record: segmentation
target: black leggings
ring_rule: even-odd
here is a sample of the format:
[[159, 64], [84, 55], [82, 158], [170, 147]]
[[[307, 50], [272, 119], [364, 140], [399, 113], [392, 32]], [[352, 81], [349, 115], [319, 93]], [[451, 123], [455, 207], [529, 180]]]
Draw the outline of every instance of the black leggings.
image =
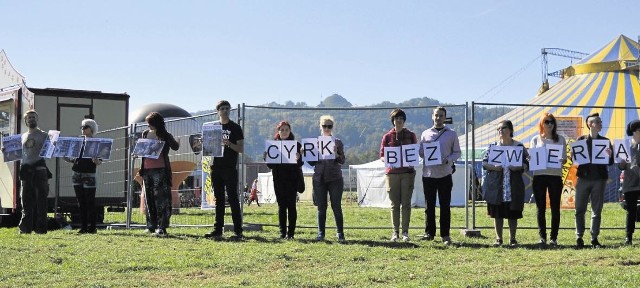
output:
[[546, 209], [546, 195], [548, 190], [549, 195], [551, 212], [551, 230], [550, 239], [557, 239], [560, 222], [560, 209], [562, 188], [563, 186], [561, 176], [543, 175], [537, 175], [533, 177], [532, 187], [537, 208], [537, 221], [540, 238], [546, 239], [546, 219], [545, 215]]
[[625, 201], [627, 214], [626, 215], [626, 233], [629, 238], [634, 233], [635, 227], [635, 223], [637, 219], [637, 210], [638, 198], [640, 191], [633, 191], [624, 193], [624, 197]]

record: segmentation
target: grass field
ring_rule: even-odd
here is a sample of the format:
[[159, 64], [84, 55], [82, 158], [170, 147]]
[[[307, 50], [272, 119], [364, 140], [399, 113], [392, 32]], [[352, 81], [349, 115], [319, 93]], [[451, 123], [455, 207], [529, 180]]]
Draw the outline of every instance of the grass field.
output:
[[[244, 241], [230, 241], [228, 232], [222, 240], [214, 241], [201, 237], [211, 228], [170, 228], [168, 238], [157, 238], [136, 230], [115, 229], [101, 230], [95, 235], [77, 235], [76, 231], [56, 230], [44, 235], [17, 235], [17, 229], [0, 228], [0, 253], [2, 257], [0, 287], [179, 287], [194, 286], [217, 287], [258, 286], [263, 287], [358, 287], [369, 286], [398, 287], [438, 287], [442, 286], [465, 287], [573, 287], [578, 286], [607, 287], [636, 287], [640, 285], [640, 236], [635, 239], [637, 243], [630, 247], [622, 246], [625, 233], [623, 229], [604, 229], [599, 239], [606, 248], [574, 250], [575, 238], [573, 229], [560, 230], [559, 247], [544, 249], [537, 247], [537, 229], [522, 229], [518, 231], [519, 248], [493, 247], [494, 233], [491, 228], [481, 228], [482, 238], [466, 238], [460, 235], [458, 227], [452, 229], [453, 246], [445, 247], [437, 236], [435, 241], [418, 240], [424, 229], [424, 209], [412, 210], [412, 241], [408, 243], [389, 243], [391, 229], [361, 229], [357, 227], [390, 227], [390, 213], [388, 209], [360, 208], [353, 204], [344, 204], [347, 244], [339, 245], [331, 228], [325, 242], [314, 242], [316, 230], [312, 228], [298, 228], [295, 241], [278, 240], [277, 205], [245, 206], [245, 222], [267, 224], [261, 232], [246, 232]], [[606, 204], [603, 215], [603, 227], [624, 227], [624, 211], [616, 204]], [[310, 203], [299, 203], [299, 225], [311, 227], [316, 223], [316, 210]], [[524, 218], [520, 220], [520, 227], [535, 227], [535, 205], [526, 204]], [[452, 212], [452, 227], [464, 226], [464, 208], [454, 208]], [[479, 207], [477, 226], [489, 227], [493, 224], [485, 212], [486, 207]], [[573, 228], [573, 211], [562, 211], [562, 227]], [[106, 221], [119, 221], [123, 214], [108, 214]], [[330, 211], [327, 225], [334, 225]], [[212, 220], [210, 211], [201, 216]], [[189, 211], [195, 215], [203, 212]]]

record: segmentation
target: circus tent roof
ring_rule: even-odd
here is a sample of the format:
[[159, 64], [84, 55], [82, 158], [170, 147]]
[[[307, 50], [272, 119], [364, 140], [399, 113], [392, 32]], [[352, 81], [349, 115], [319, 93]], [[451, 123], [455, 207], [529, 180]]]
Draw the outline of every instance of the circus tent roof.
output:
[[502, 116], [486, 124], [475, 129], [475, 147], [486, 147], [490, 143], [498, 140], [496, 128], [498, 123], [506, 118], [514, 123], [514, 139], [523, 142], [527, 145], [532, 137], [538, 134], [538, 123], [544, 112], [548, 112], [559, 118], [567, 117], [576, 118], [579, 133], [586, 135], [586, 131], [579, 131], [585, 124], [586, 116], [594, 112], [599, 112], [603, 121], [603, 129], [600, 134], [611, 139], [620, 139], [625, 137], [625, 126], [630, 120], [639, 119], [640, 90], [635, 59], [638, 55], [639, 44], [623, 35], [622, 34], [604, 47], [568, 68], [571, 73], [566, 73], [567, 77], [556, 84], [547, 91], [533, 99], [523, 106], [519, 106]]

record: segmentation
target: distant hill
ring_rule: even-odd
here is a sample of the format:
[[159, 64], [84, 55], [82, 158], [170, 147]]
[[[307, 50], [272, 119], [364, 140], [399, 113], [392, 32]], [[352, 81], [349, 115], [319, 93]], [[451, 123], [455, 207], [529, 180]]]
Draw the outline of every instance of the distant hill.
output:
[[324, 99], [318, 106], [319, 107], [333, 107], [346, 108], [354, 106], [346, 99], [340, 95], [336, 94], [334, 94]]
[[[245, 119], [245, 160], [251, 162], [262, 162], [262, 153], [264, 149], [264, 140], [271, 139], [275, 132], [275, 125], [280, 121], [287, 121], [291, 124], [293, 132], [297, 139], [319, 136], [320, 131], [318, 122], [321, 115], [330, 114], [337, 120], [334, 135], [341, 139], [345, 145], [347, 160], [346, 165], [366, 163], [378, 159], [379, 148], [382, 135], [392, 128], [388, 115], [394, 107], [446, 106], [451, 105], [426, 97], [412, 99], [398, 103], [387, 101], [369, 106], [358, 107], [358, 109], [368, 107], [372, 110], [312, 110], [319, 107], [324, 109], [332, 107], [343, 108], [354, 107], [351, 103], [341, 95], [334, 94], [324, 99], [317, 107], [312, 107], [303, 102], [294, 103], [288, 100], [284, 105], [273, 102], [262, 105], [258, 108], [246, 108]], [[406, 108], [407, 118], [406, 127], [414, 132], [419, 139], [421, 132], [432, 126], [431, 114], [433, 108]], [[499, 108], [478, 108], [475, 113], [477, 123], [485, 123], [507, 113], [509, 109]], [[447, 116], [453, 118], [454, 123], [449, 126], [461, 135], [465, 132], [464, 121], [464, 108], [452, 107], [447, 109]], [[192, 112], [193, 116], [214, 112], [211, 110]]]

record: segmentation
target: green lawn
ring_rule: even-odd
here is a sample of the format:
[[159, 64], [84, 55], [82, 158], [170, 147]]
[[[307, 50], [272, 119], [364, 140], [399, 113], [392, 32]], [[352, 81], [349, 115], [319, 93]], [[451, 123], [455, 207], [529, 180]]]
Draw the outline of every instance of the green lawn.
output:
[[[390, 213], [388, 209], [360, 208], [350, 202], [344, 205], [347, 243], [343, 245], [337, 243], [332, 229], [328, 229], [328, 241], [319, 243], [313, 241], [316, 231], [312, 228], [299, 228], [294, 241], [278, 240], [277, 205], [245, 206], [245, 222], [265, 224], [264, 231], [246, 232], [244, 241], [231, 241], [226, 233], [223, 240], [216, 241], [201, 238], [211, 228], [169, 228], [169, 238], [157, 238], [136, 230], [115, 229], [101, 230], [95, 235], [77, 235], [75, 231], [55, 230], [46, 235], [18, 235], [16, 229], [0, 228], [0, 253], [2, 257], [0, 287], [173, 287], [196, 286], [219, 287], [256, 286], [281, 287], [342, 287], [347, 286], [422, 287], [427, 286], [500, 287], [505, 286], [528, 287], [584, 286], [637, 287], [640, 279], [640, 236], [632, 247], [621, 246], [625, 234], [623, 229], [604, 229], [599, 238], [606, 248], [574, 250], [574, 230], [562, 229], [559, 237], [560, 247], [552, 249], [537, 248], [537, 229], [519, 229], [518, 239], [521, 244], [519, 248], [491, 247], [495, 236], [491, 228], [481, 228], [481, 238], [463, 238], [456, 227], [451, 233], [455, 244], [446, 248], [437, 236], [435, 241], [420, 241], [417, 235], [423, 233], [424, 209], [414, 209], [412, 213], [412, 241], [408, 243], [389, 243], [391, 229], [358, 229], [362, 227], [390, 227]], [[604, 209], [603, 227], [624, 227], [624, 211], [616, 204], [607, 204]], [[299, 226], [315, 226], [315, 207], [307, 203], [299, 203]], [[526, 204], [524, 218], [520, 220], [521, 227], [535, 227], [535, 205]], [[453, 226], [464, 226], [464, 208], [453, 208]], [[485, 207], [478, 207], [478, 226], [491, 226], [491, 221], [485, 213]], [[573, 227], [573, 211], [563, 211], [562, 227]], [[212, 222], [212, 212], [185, 211], [181, 214], [204, 218]], [[108, 213], [106, 221], [120, 222], [122, 213]], [[333, 226], [332, 212], [328, 212], [328, 225]]]

